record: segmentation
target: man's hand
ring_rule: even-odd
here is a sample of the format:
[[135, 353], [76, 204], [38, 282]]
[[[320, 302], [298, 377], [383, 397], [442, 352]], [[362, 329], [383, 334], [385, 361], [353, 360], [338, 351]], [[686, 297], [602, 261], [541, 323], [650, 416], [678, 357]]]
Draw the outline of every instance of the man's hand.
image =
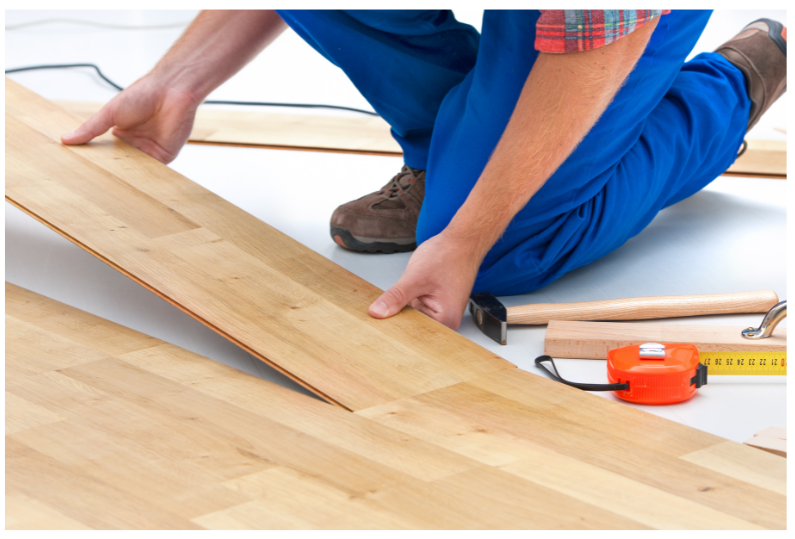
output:
[[119, 94], [90, 119], [73, 132], [62, 136], [63, 144], [80, 144], [85, 143], [113, 128], [113, 134], [164, 163], [171, 162], [188, 139], [198, 106], [211, 92], [236, 73], [278, 36], [287, 26], [274, 10], [212, 10], [201, 12], [187, 30], [150, 73]]
[[144, 77], [119, 94], [88, 120], [74, 131], [61, 137], [63, 144], [83, 144], [113, 128], [112, 134], [165, 164], [173, 161], [187, 140], [191, 131], [199, 101], [186, 93]]
[[473, 256], [459, 240], [446, 236], [444, 232], [421, 244], [413, 254], [400, 280], [377, 299], [369, 308], [370, 315], [376, 318], [387, 318], [399, 312], [404, 306], [410, 305], [454, 330], [459, 326], [478, 270], [480, 259]]

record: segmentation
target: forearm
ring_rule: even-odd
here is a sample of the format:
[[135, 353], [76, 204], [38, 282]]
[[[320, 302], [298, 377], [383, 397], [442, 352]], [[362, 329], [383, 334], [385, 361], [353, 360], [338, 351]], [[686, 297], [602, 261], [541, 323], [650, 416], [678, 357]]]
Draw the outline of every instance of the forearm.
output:
[[468, 256], [477, 266], [514, 217], [574, 150], [605, 110], [641, 55], [656, 24], [655, 20], [613, 44], [590, 51], [561, 54], [540, 54], [526, 82], [511, 118], [492, 156], [472, 191], [443, 234], [456, 240], [468, 250]]
[[202, 101], [216, 88], [235, 74], [277, 37], [287, 26], [274, 10], [210, 10], [201, 12], [180, 38], [154, 68], [148, 76], [160, 83], [190, 95], [197, 103]]

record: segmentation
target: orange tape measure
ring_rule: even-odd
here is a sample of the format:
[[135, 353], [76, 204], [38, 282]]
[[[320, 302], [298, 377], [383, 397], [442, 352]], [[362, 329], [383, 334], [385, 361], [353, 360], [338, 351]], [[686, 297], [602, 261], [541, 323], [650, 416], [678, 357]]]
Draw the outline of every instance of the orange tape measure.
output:
[[[566, 381], [559, 374], [551, 356], [541, 356], [535, 359], [536, 365], [545, 369], [555, 379], [567, 385], [590, 391], [614, 391], [617, 396], [627, 401], [645, 404], [668, 404], [685, 401], [695, 395], [697, 389], [707, 383], [707, 367], [701, 363], [698, 350], [694, 344], [669, 344], [648, 343], [609, 350], [607, 358], [607, 367], [609, 384], [585, 384]], [[553, 365], [554, 373], [546, 369], [542, 364], [548, 361]]]

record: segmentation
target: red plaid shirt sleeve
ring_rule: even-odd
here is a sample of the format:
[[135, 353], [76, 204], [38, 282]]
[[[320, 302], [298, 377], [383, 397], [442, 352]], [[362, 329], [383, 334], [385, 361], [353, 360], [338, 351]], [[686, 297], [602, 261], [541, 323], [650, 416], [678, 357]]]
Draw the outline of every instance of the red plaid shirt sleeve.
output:
[[630, 33], [655, 18], [670, 12], [670, 10], [541, 10], [542, 13], [536, 24], [536, 32], [535, 49], [541, 52], [552, 53], [564, 53], [595, 49], [611, 43]]

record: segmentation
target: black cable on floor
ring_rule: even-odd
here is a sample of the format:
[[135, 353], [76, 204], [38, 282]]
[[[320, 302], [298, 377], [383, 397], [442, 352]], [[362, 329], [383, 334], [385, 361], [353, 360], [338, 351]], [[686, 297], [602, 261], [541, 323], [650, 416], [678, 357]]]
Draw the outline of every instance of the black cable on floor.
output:
[[[319, 104], [289, 103], [267, 102], [253, 102], [222, 100], [206, 100], [203, 104], [220, 104], [233, 105], [256, 106], [290, 107], [299, 108], [322, 108], [351, 111], [374, 116], [379, 116], [375, 112], [349, 107], [333, 105]], [[74, 64], [57, 64], [28, 66], [4, 70], [6, 74], [34, 70], [87, 67], [94, 69], [100, 78], [119, 91], [123, 91], [125, 89], [114, 82], [104, 75], [97, 65], [89, 63], [78, 63]]]
[[75, 64], [62, 64], [40, 65], [30, 66], [8, 69], [5, 70], [5, 74], [34, 70], [49, 69], [69, 68], [84, 67], [93, 68], [102, 79], [116, 89], [120, 91], [124, 89], [112, 81], [104, 75], [97, 65], [85, 63], [79, 63]]

